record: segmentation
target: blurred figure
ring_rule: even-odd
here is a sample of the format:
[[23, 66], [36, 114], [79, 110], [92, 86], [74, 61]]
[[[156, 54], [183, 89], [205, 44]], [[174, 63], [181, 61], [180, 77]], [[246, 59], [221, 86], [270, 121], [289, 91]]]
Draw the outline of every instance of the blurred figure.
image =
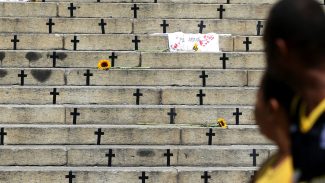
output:
[[[279, 154], [289, 146], [290, 152], [286, 157], [292, 157], [294, 171], [293, 182], [305, 181], [312, 182], [325, 182], [324, 178], [325, 174], [325, 16], [324, 11], [319, 3], [313, 0], [282, 0], [274, 6], [270, 13], [264, 34], [264, 38], [267, 61], [267, 65], [266, 74], [263, 80], [271, 80], [281, 84], [278, 86], [263, 84], [259, 92], [258, 100], [256, 106], [256, 117], [257, 123], [261, 125], [261, 131], [279, 146]], [[292, 89], [292, 97], [282, 99], [276, 96], [271, 93], [271, 98], [267, 99], [266, 94], [271, 90], [277, 90], [286, 93]], [[287, 135], [283, 135], [283, 139], [287, 145], [282, 145], [278, 143], [280, 136], [276, 137], [279, 123], [283, 123], [281, 129], [287, 128]], [[286, 162], [278, 159], [277, 163]], [[273, 127], [269, 124], [273, 122]]]
[[290, 125], [288, 112], [289, 112], [288, 108], [294, 95], [293, 91], [289, 87], [282, 83], [274, 80], [267, 76], [265, 76], [262, 81], [261, 88], [258, 93], [258, 97], [256, 105], [255, 114], [255, 118], [259, 126], [260, 130], [264, 135], [275, 143], [278, 147], [278, 152], [266, 161], [260, 170], [259, 170], [254, 179], [253, 182], [260, 183], [279, 183], [283, 182], [285, 183], [289, 183], [293, 182], [293, 166], [291, 154], [291, 147], [289, 127]]

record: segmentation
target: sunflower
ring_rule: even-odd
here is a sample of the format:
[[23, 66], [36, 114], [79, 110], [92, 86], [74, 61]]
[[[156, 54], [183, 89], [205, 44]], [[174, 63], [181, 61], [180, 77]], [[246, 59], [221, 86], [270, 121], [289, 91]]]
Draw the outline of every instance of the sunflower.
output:
[[226, 120], [222, 118], [218, 118], [217, 122], [219, 126], [219, 127], [226, 128], [224, 129], [228, 128], [226, 121]]
[[193, 48], [194, 51], [198, 51], [199, 50], [198, 45], [196, 42], [193, 47]]
[[108, 60], [100, 60], [98, 63], [98, 69], [101, 70], [109, 70], [111, 67], [111, 62]]

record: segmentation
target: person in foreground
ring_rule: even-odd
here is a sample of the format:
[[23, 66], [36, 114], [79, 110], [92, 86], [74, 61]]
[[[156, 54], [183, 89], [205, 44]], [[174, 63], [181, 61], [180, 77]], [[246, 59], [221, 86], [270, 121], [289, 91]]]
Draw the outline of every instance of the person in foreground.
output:
[[[314, 0], [282, 0], [273, 7], [270, 13], [264, 33], [264, 40], [266, 53], [267, 67], [261, 87], [259, 91], [256, 107], [256, 121], [260, 126], [262, 133], [275, 142], [279, 148], [279, 153], [264, 165], [256, 177], [256, 182], [291, 182], [325, 182], [325, 14], [323, 9], [319, 3]], [[271, 179], [279, 176], [283, 179], [273, 179], [281, 181], [271, 181]], [[281, 169], [290, 173], [281, 174]]]
[[289, 87], [282, 83], [274, 80], [267, 76], [266, 75], [263, 79], [261, 86], [261, 90], [259, 90], [258, 95], [255, 112], [255, 118], [259, 126], [261, 131], [264, 135], [275, 143], [278, 147], [278, 152], [266, 161], [260, 170], [259, 170], [254, 179], [253, 182], [260, 183], [271, 183], [278, 182], [276, 183], [284, 182], [288, 183], [293, 181], [293, 168], [292, 163], [289, 127], [290, 125], [288, 115], [288, 109], [290, 105], [291, 100], [294, 95], [293, 91]]

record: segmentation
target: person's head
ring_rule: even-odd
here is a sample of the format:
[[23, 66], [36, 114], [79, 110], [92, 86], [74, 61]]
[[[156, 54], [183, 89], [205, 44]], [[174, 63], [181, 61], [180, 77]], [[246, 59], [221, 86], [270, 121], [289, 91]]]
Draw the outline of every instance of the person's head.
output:
[[320, 68], [320, 66], [324, 66], [325, 58], [325, 14], [323, 9], [319, 3], [314, 0], [280, 0], [272, 9], [268, 18], [264, 33], [264, 40], [267, 62], [267, 72], [273, 77], [280, 78], [293, 87], [298, 84], [299, 86], [299, 79], [305, 73], [301, 72], [309, 69]]
[[289, 114], [292, 98], [294, 97], [294, 93], [292, 89], [283, 82], [271, 77], [266, 73], [263, 78], [259, 92], [255, 110], [255, 117], [258, 124], [261, 132], [268, 138], [276, 143], [281, 149], [285, 149], [285, 147], [288, 147], [289, 141], [289, 129], [290, 123], [289, 118]]

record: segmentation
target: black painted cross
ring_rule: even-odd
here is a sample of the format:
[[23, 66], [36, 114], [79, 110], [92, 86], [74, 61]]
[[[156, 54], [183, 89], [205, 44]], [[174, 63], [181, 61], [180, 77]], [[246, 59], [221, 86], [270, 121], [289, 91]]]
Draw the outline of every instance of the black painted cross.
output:
[[253, 153], [250, 154], [250, 157], [253, 157], [253, 166], [256, 166], [257, 162], [256, 164], [256, 157], [257, 157], [260, 155], [256, 153], [256, 149], [253, 149]]
[[223, 19], [223, 12], [227, 11], [226, 10], [223, 6], [224, 5], [220, 5], [219, 9], [218, 7], [217, 10], [218, 12], [219, 10], [219, 19]]
[[137, 18], [137, 10], [141, 9], [138, 7], [137, 8], [137, 4], [134, 4], [132, 8], [131, 6], [131, 10], [133, 10], [134, 14], [134, 18]]
[[104, 155], [107, 157], [108, 157], [108, 167], [111, 167], [112, 165], [112, 157], [115, 157], [115, 154], [113, 154], [113, 150], [111, 149], [109, 149], [109, 152]]
[[24, 84], [24, 78], [27, 77], [27, 74], [24, 73], [24, 70], [21, 70], [20, 74], [18, 74], [18, 77], [22, 78], [21, 79], [21, 86], [25, 85]]
[[226, 69], [226, 61], [229, 60], [229, 57], [226, 56], [226, 53], [221, 54], [223, 55], [223, 56], [219, 58], [222, 62], [223, 68], [224, 69]]
[[64, 177], [69, 179], [69, 183], [73, 183], [73, 179], [77, 177], [74, 175], [73, 175], [72, 171], [69, 171], [69, 175], [67, 175]]
[[240, 112], [239, 108], [236, 108], [236, 112], [233, 113], [233, 116], [236, 116], [236, 125], [239, 125], [240, 123], [240, 117], [242, 114], [242, 112]]
[[90, 71], [88, 68], [85, 74], [84, 72], [84, 76], [86, 76], [86, 85], [89, 86], [90, 84], [90, 76], [93, 76], [93, 73], [90, 73]]
[[134, 36], [136, 37], [131, 41], [135, 44], [135, 50], [138, 50], [138, 45], [141, 41], [142, 40], [138, 40], [138, 36]]
[[170, 149], [167, 149], [167, 153], [164, 153], [164, 156], [167, 157], [167, 166], [170, 166], [170, 157], [173, 156], [173, 153], [170, 152]]
[[56, 24], [52, 22], [52, 18], [49, 18], [49, 21], [45, 24], [49, 26], [49, 34], [53, 33], [52, 32], [52, 26]]
[[206, 75], [205, 71], [202, 71], [202, 74], [198, 77], [202, 78], [202, 86], [205, 87], [206, 85], [206, 78], [208, 78], [208, 75]]
[[74, 107], [74, 112], [70, 112], [70, 115], [74, 116], [73, 117], [73, 124], [75, 125], [77, 121], [77, 116], [81, 116], [79, 115], [81, 114], [76, 111], [79, 109], [75, 108]]
[[163, 23], [159, 25], [162, 27], [163, 27], [163, 33], [166, 33], [167, 31], [167, 27], [169, 27], [169, 24], [167, 24], [166, 20], [163, 20]]
[[101, 143], [101, 136], [104, 135], [104, 131], [103, 133], [101, 128], [98, 128], [98, 131], [95, 131], [94, 134], [97, 135], [97, 145], [100, 145]]
[[205, 174], [201, 176], [201, 179], [204, 179], [204, 183], [208, 183], [208, 180], [212, 178], [211, 177], [206, 170], [204, 173]]
[[134, 94], [132, 95], [136, 97], [136, 105], [139, 105], [140, 103], [140, 97], [144, 95], [141, 93], [140, 94], [140, 89], [136, 89], [136, 93], [132, 93]]
[[75, 7], [73, 3], [70, 3], [70, 7], [69, 5], [68, 10], [70, 10], [70, 17], [74, 17], [74, 10], [78, 9]]
[[1, 128], [0, 135], [0, 145], [4, 145], [4, 136], [7, 135], [7, 132], [4, 131], [4, 128]]
[[70, 41], [73, 43], [73, 49], [76, 50], [77, 50], [77, 43], [78, 43], [81, 41], [77, 39], [77, 36], [74, 36], [74, 39]]
[[263, 26], [261, 21], [258, 21], [257, 25], [256, 29], [257, 27], [257, 35], [260, 36], [261, 34], [261, 29], [265, 26]]
[[17, 40], [17, 35], [14, 35], [14, 39], [11, 39], [11, 42], [13, 42], [13, 50], [16, 50], [17, 48], [17, 43], [20, 42], [18, 38]]
[[142, 176], [139, 176], [139, 178], [142, 182], [143, 183], [147, 182], [146, 181], [146, 179], [149, 179], [149, 177], [148, 175], [147, 177], [145, 172], [142, 172]]
[[177, 116], [176, 109], [174, 108], [170, 108], [170, 112], [166, 113], [170, 116], [170, 124], [175, 124], [175, 117]]
[[59, 57], [55, 51], [51, 54], [53, 55], [50, 55], [50, 58], [52, 58], [53, 66], [54, 67], [56, 67], [56, 62]]
[[116, 53], [114, 52], [113, 51], [110, 57], [109, 55], [109, 57], [111, 61], [111, 67], [114, 67], [115, 65], [115, 59], [118, 59], [118, 56], [114, 54]]
[[199, 31], [199, 33], [203, 33], [203, 29], [206, 28], [206, 25], [204, 25], [204, 21], [201, 21], [199, 25], [198, 23]]
[[58, 93], [56, 88], [54, 88], [52, 93], [51, 91], [50, 94], [51, 95], [53, 95], [53, 104], [56, 104], [56, 96], [59, 95], [59, 91]]
[[199, 97], [199, 101], [200, 105], [203, 105], [204, 104], [203, 99], [206, 95], [207, 94], [204, 94], [202, 89], [200, 89], [199, 94], [195, 95], [198, 97]]
[[208, 136], [208, 145], [212, 145], [212, 137], [216, 135], [217, 134], [213, 133], [213, 129], [211, 128], [210, 128], [208, 133], [206, 133], [206, 136]]
[[250, 49], [249, 45], [252, 44], [252, 41], [249, 40], [249, 36], [248, 38], [247, 36], [245, 41], [243, 41], [243, 44], [247, 45], [246, 46], [246, 51], [249, 51]]
[[104, 19], [101, 19], [101, 22], [98, 24], [101, 28], [102, 34], [105, 34], [105, 25], [106, 27], [107, 23], [105, 23]]

